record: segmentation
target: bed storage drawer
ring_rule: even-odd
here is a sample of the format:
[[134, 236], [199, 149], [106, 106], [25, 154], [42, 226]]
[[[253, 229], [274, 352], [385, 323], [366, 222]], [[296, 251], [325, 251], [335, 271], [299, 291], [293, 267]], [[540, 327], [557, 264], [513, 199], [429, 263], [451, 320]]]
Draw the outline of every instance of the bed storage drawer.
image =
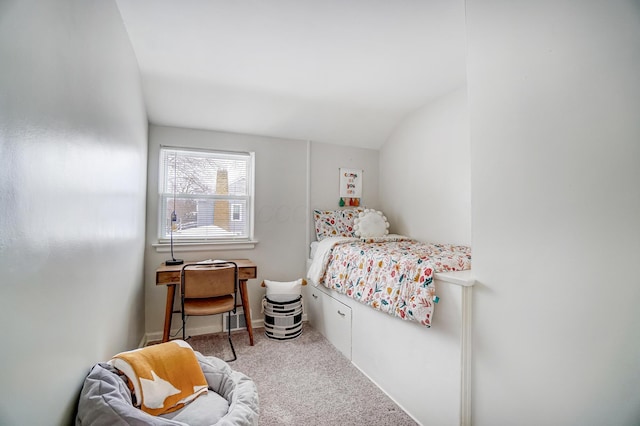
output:
[[351, 328], [352, 312], [350, 307], [337, 300], [317, 287], [312, 286], [308, 286], [306, 298], [307, 310], [307, 318], [311, 326], [322, 333], [332, 344], [351, 361]]
[[323, 309], [323, 316], [326, 330], [324, 334], [331, 343], [351, 361], [351, 329], [352, 313], [351, 308], [330, 296], [326, 295], [322, 305]]
[[307, 319], [310, 325], [324, 335], [326, 335], [325, 326], [323, 319], [322, 308], [323, 297], [325, 296], [323, 292], [312, 286], [308, 286], [302, 290], [307, 290], [304, 299], [305, 299]]

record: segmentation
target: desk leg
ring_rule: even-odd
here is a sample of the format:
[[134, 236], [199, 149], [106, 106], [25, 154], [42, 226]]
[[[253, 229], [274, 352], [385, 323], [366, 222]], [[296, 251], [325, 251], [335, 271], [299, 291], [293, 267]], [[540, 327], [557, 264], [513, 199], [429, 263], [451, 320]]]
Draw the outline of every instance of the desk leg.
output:
[[165, 310], [165, 318], [164, 325], [163, 336], [162, 343], [169, 341], [172, 318], [173, 308], [176, 286], [175, 284], [168, 284], [167, 287], [167, 296]]
[[243, 309], [244, 311], [247, 329], [249, 336], [249, 341], [251, 346], [255, 345], [254, 344], [253, 332], [251, 319], [250, 308], [249, 300], [247, 290], [247, 280], [240, 280], [239, 283]]

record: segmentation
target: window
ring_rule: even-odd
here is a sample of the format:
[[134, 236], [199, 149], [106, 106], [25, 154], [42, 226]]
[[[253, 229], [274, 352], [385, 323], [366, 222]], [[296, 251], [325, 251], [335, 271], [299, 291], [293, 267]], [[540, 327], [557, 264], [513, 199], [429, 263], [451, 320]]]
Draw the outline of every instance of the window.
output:
[[234, 221], [241, 221], [242, 219], [241, 213], [242, 211], [242, 205], [240, 204], [232, 204], [231, 207], [231, 220]]
[[253, 177], [254, 157], [253, 153], [243, 153], [162, 147], [160, 151], [159, 184], [159, 225], [158, 236], [160, 242], [167, 242], [172, 236], [174, 241], [193, 242], [248, 241], [253, 239]]

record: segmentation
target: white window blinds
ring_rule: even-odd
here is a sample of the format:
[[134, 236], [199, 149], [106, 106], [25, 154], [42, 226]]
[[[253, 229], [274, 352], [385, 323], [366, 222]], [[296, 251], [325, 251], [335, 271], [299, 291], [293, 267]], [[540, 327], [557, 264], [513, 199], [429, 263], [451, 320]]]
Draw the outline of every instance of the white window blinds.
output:
[[162, 147], [160, 153], [159, 182], [159, 240], [164, 241], [170, 239], [172, 231], [174, 241], [211, 241], [250, 240], [253, 236], [253, 177], [254, 157], [253, 153], [243, 153]]

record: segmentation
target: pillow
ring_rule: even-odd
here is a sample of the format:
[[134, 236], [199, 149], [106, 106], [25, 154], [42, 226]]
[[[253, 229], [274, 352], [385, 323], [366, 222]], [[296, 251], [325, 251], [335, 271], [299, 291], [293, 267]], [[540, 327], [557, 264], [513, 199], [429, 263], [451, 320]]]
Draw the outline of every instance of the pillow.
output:
[[345, 237], [354, 237], [354, 224], [355, 218], [364, 210], [361, 208], [354, 209], [328, 210], [314, 210], [314, 216], [316, 235], [317, 240], [320, 241], [327, 237], [336, 237], [340, 236]]
[[360, 213], [354, 224], [355, 235], [361, 238], [381, 237], [387, 235], [389, 224], [386, 218], [381, 211], [367, 209]]
[[285, 282], [281, 282], [266, 280], [264, 282], [266, 289], [266, 297], [273, 302], [284, 303], [293, 301], [299, 298], [301, 294], [301, 288], [303, 280], [301, 278], [295, 281]]

